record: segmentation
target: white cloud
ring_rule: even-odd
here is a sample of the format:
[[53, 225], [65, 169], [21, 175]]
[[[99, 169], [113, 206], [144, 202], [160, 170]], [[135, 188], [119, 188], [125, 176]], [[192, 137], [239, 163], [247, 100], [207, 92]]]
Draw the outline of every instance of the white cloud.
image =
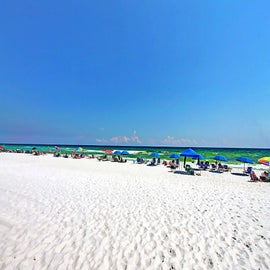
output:
[[116, 144], [124, 143], [128, 143], [132, 142], [136, 143], [141, 144], [142, 142], [138, 136], [136, 132], [137, 131], [134, 131], [132, 136], [130, 137], [123, 135], [125, 136], [116, 136], [111, 138], [110, 141], [111, 141]]
[[171, 136], [168, 136], [160, 142], [163, 143], [161, 144], [171, 146], [169, 145], [178, 146], [197, 146], [198, 144], [198, 143], [195, 139], [181, 138], [175, 138]]
[[96, 142], [101, 143], [106, 143], [108, 141], [104, 139], [100, 139], [98, 138], [97, 137]]

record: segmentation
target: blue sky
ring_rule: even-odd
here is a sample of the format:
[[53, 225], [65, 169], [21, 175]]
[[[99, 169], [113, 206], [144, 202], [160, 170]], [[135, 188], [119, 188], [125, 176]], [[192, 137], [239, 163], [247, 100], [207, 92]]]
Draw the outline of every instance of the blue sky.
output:
[[0, 17], [0, 83], [1, 95], [0, 118], [0, 142], [7, 143], [93, 144], [195, 146], [246, 147], [270, 147], [270, 121], [269, 117], [270, 101], [270, 0], [260, 1], [183, 1], [179, 0], [167, 1], [154, 0], [142, 1], [97, 1], [83, 0], [77, 1], [63, 0], [55, 1], [5, 0], [1, 2]]

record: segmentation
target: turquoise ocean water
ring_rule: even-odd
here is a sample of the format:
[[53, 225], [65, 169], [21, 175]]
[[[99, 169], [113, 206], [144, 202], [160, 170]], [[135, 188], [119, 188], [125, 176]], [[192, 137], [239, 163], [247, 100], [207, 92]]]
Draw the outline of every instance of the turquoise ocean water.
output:
[[[180, 153], [188, 147], [165, 147], [143, 146], [111, 146], [105, 145], [101, 146], [91, 145], [56, 145], [61, 148], [61, 153], [71, 153], [78, 147], [82, 147], [85, 154], [103, 155], [102, 149], [109, 149], [113, 151], [118, 150], [126, 150], [130, 153], [129, 158], [143, 157], [144, 158], [151, 158], [150, 155], [153, 152], [158, 152], [162, 159], [169, 159], [169, 156], [173, 153]], [[256, 165], [258, 160], [258, 159], [266, 156], [270, 156], [270, 149], [241, 148], [207, 148], [193, 147], [192, 149], [204, 156], [206, 160], [211, 160], [214, 156], [218, 155], [222, 155], [228, 158], [228, 163], [233, 164], [239, 164], [241, 163], [236, 161], [236, 157], [245, 156], [251, 158]], [[31, 150], [34, 146], [40, 151], [49, 153], [55, 151], [55, 145], [21, 144], [1, 144], [7, 151], [24, 150]]]

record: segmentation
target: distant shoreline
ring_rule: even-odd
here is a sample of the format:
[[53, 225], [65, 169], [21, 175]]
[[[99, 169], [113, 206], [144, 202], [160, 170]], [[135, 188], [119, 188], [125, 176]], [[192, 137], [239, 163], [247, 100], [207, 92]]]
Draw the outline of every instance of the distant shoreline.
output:
[[19, 145], [26, 146], [49, 146], [54, 147], [55, 145], [60, 146], [75, 147], [79, 146], [84, 147], [90, 147], [101, 148], [99, 147], [108, 148], [126, 148], [124, 149], [133, 148], [139, 148], [137, 149], [144, 148], [148, 148], [161, 149], [165, 148], [176, 149], [183, 149], [191, 147], [191, 148], [196, 149], [215, 149], [220, 150], [218, 149], [237, 150], [241, 150], [245, 149], [250, 150], [269, 150], [270, 152], [270, 146], [269, 148], [263, 147], [230, 147], [204, 146], [170, 146], [162, 145], [164, 146], [144, 145], [111, 145], [103, 144], [105, 145], [85, 144], [60, 144], [54, 143], [56, 144], [49, 143], [51, 144], [35, 143], [5, 143], [1, 142], [0, 145], [11, 146]]

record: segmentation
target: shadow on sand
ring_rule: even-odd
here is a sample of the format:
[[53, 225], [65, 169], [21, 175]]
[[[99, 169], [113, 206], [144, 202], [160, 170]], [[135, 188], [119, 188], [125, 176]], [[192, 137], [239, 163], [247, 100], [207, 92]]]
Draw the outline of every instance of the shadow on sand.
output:
[[214, 173], [219, 173], [219, 174], [223, 173], [223, 171], [215, 170], [209, 170], [209, 172]]
[[234, 175], [239, 176], [250, 176], [248, 174], [242, 173], [233, 172], [230, 174]]

